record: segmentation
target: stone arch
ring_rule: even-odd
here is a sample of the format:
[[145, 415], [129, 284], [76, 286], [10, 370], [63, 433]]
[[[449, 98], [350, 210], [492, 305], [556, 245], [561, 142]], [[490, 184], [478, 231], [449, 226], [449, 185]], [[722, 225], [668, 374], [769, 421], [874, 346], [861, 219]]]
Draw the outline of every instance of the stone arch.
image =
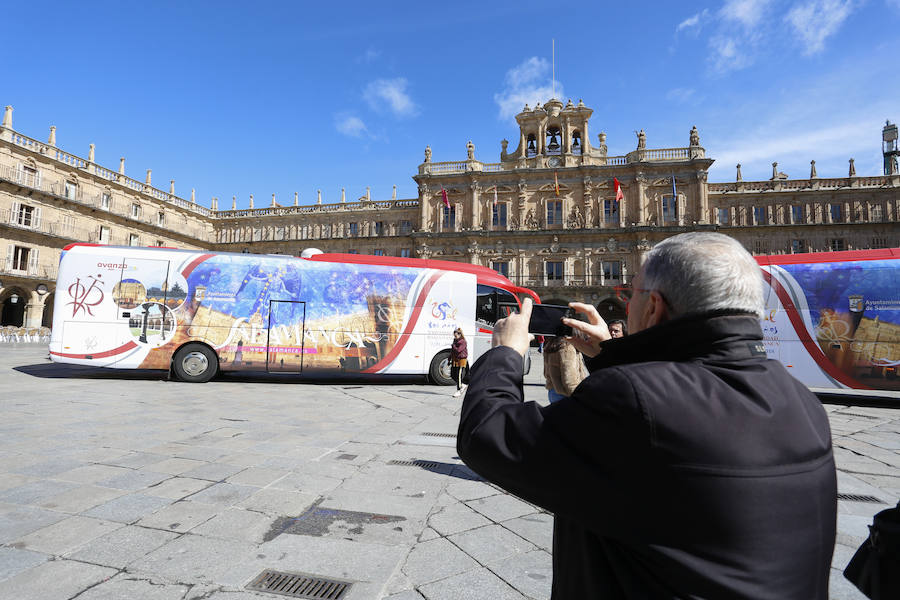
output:
[[595, 305], [600, 315], [607, 323], [612, 320], [619, 319], [627, 321], [626, 303], [615, 296], [608, 296], [600, 301]]
[[53, 319], [55, 295], [55, 291], [51, 291], [43, 296], [43, 300], [44, 306], [41, 323], [42, 327], [52, 328], [53, 323]]
[[26, 307], [31, 298], [31, 294], [26, 290], [19, 286], [11, 286], [3, 289], [0, 295], [0, 326], [11, 326], [20, 327], [25, 325]]

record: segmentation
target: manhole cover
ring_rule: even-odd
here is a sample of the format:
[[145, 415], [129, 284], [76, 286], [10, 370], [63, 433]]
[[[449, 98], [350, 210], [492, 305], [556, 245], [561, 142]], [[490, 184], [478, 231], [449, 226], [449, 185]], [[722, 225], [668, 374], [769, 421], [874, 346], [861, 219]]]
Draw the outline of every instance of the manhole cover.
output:
[[838, 493], [836, 497], [840, 500], [860, 502], [877, 503], [883, 503], [879, 498], [869, 495], [860, 495], [854, 494]]
[[324, 578], [313, 575], [281, 572], [270, 570], [265, 570], [246, 586], [247, 589], [298, 598], [336, 600], [342, 599], [353, 584], [350, 582]]

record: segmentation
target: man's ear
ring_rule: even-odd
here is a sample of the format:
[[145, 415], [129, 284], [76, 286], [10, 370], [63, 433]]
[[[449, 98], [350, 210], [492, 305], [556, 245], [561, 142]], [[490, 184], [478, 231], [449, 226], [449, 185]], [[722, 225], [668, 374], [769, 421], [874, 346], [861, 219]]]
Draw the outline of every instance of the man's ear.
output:
[[646, 325], [648, 327], [654, 326], [669, 320], [668, 307], [665, 301], [660, 293], [656, 291], [650, 291], [648, 301], [645, 306], [645, 313], [647, 318]]

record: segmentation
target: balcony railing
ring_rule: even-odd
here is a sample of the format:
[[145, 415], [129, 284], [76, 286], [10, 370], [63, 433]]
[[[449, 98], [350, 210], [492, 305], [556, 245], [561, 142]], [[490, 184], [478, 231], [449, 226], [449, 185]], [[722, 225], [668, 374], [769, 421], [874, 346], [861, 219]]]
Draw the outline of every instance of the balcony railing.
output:
[[14, 260], [8, 258], [0, 262], [0, 272], [13, 276], [42, 279], [55, 280], [57, 276], [58, 266], [56, 265], [29, 264], [25, 269], [16, 268], [20, 265], [16, 265]]

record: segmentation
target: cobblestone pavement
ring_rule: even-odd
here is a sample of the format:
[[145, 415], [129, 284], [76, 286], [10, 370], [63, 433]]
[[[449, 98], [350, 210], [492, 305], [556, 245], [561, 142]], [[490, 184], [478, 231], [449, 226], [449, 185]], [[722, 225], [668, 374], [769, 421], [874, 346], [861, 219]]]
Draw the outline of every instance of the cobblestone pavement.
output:
[[[551, 516], [481, 480], [456, 458], [455, 439], [460, 402], [451, 389], [427, 385], [420, 379], [373, 383], [348, 380], [313, 383], [276, 377], [230, 377], [203, 385], [164, 381], [162, 373], [97, 370], [49, 363], [45, 346], [21, 344], [0, 347], [0, 598], [89, 600], [135, 598], [158, 600], [277, 598], [245, 588], [263, 570], [270, 569], [353, 582], [346, 599], [408, 600], [549, 598], [551, 579]], [[842, 494], [875, 497], [877, 502], [841, 500], [830, 596], [837, 599], [863, 598], [839, 573], [866, 535], [872, 516], [900, 497], [900, 410], [829, 404]], [[525, 385], [527, 399], [545, 402], [540, 356], [536, 354]]]

